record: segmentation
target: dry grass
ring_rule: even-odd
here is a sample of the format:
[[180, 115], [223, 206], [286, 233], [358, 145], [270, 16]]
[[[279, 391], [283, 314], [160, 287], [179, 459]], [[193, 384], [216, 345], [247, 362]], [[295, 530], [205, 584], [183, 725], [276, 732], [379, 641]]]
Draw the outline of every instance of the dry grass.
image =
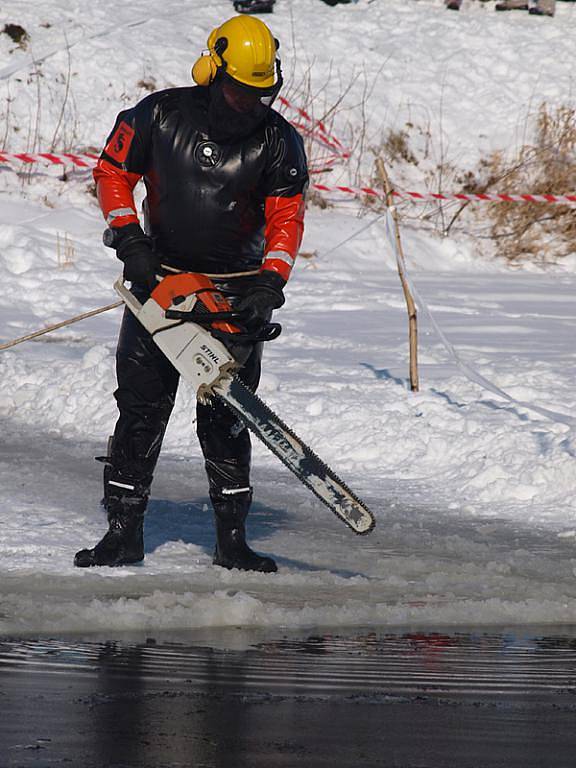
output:
[[403, 161], [409, 164], [418, 165], [418, 160], [409, 145], [409, 135], [406, 129], [396, 131], [390, 130], [384, 140], [381, 148], [377, 155], [382, 154], [384, 158], [392, 162], [398, 162]]
[[[483, 193], [553, 195], [573, 194], [576, 189], [576, 108], [561, 106], [551, 110], [544, 102], [536, 115], [533, 142], [522, 145], [513, 155], [507, 155], [501, 150], [480, 161], [477, 172], [467, 172], [458, 176], [459, 191], [466, 193]], [[529, 260], [545, 264], [553, 262], [573, 252], [576, 246], [576, 211], [573, 205], [501, 201], [486, 205], [470, 206], [466, 204], [460, 207], [454, 219], [467, 208], [474, 211], [474, 218], [488, 224], [490, 238], [497, 244], [497, 253], [513, 263]]]
[[[479, 193], [554, 195], [574, 194], [576, 190], [576, 107], [562, 106], [552, 109], [545, 102], [539, 109], [532, 123], [526, 123], [526, 135], [532, 134], [534, 138], [513, 152], [498, 151], [481, 160], [475, 171], [461, 171], [445, 158], [432, 165], [426, 155], [409, 145], [408, 130], [390, 132], [379, 146], [372, 149], [377, 161], [382, 159], [388, 168], [394, 167], [393, 180], [401, 189], [408, 170], [412, 168], [411, 178], [414, 189], [424, 189], [445, 194], [454, 192]], [[413, 205], [404, 203], [400, 206], [403, 219], [446, 235], [457, 223], [459, 230], [482, 240], [488, 238], [496, 244], [496, 253], [514, 263], [529, 260], [545, 264], [555, 262], [576, 250], [576, 210], [574, 206], [554, 203], [501, 202], [489, 203], [459, 203], [451, 201]], [[366, 207], [377, 208], [383, 206], [380, 200], [366, 200]], [[420, 183], [414, 181], [413, 172], [416, 167], [422, 172]], [[379, 185], [379, 178], [374, 173], [371, 183]]]
[[[576, 189], [576, 109], [562, 106], [552, 111], [543, 103], [537, 117], [534, 143], [520, 148], [515, 157], [508, 159], [501, 153], [494, 153], [483, 165], [485, 191], [493, 191], [508, 194], [528, 192], [535, 194], [572, 194]], [[491, 222], [491, 235], [498, 242], [499, 254], [512, 261], [530, 259], [544, 262], [563, 257], [575, 250], [576, 238], [576, 210], [570, 205], [539, 203], [515, 203], [502, 202], [489, 205], [487, 212]]]
[[137, 88], [144, 90], [150, 93], [157, 91], [158, 87], [156, 79], [152, 76], [145, 76], [137, 82]]

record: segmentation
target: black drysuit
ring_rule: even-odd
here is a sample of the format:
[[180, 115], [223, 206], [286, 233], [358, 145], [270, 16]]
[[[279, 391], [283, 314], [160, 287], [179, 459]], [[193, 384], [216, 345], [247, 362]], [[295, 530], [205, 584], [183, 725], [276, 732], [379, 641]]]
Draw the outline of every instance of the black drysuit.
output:
[[[215, 282], [233, 290], [239, 298], [258, 276], [225, 278], [230, 273], [271, 270], [287, 280], [303, 231], [303, 197], [308, 181], [302, 138], [276, 111], [269, 110], [263, 122], [248, 133], [236, 137], [233, 126], [220, 126], [211, 119], [211, 88], [194, 87], [167, 90], [149, 96], [132, 109], [120, 113], [95, 172], [100, 203], [109, 224], [115, 228], [138, 221], [131, 191], [141, 177], [146, 185], [145, 225], [163, 264], [183, 270], [223, 275]], [[126, 310], [117, 349], [117, 389], [115, 395], [119, 412], [105, 476], [105, 497], [123, 495], [146, 501], [168, 420], [174, 404], [179, 375], [135, 317]], [[197, 406], [197, 432], [204, 457], [213, 500], [226, 491], [248, 489], [251, 451], [248, 431], [222, 403]], [[260, 378], [262, 344], [254, 345], [238, 376], [254, 391]], [[143, 300], [147, 294], [142, 286], [132, 286]], [[122, 491], [123, 486], [135, 486], [135, 491]]]

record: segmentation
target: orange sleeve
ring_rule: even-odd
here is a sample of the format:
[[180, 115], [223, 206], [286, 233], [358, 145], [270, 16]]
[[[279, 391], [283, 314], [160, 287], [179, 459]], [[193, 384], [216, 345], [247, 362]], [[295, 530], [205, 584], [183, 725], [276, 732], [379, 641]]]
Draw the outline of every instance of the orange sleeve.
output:
[[126, 171], [113, 165], [105, 159], [101, 158], [98, 162], [93, 174], [96, 184], [98, 200], [105, 219], [108, 225], [112, 227], [121, 227], [127, 224], [139, 222], [133, 195], [133, 189], [141, 178], [140, 174]]
[[304, 227], [304, 212], [305, 208], [303, 194], [298, 194], [291, 197], [266, 197], [265, 208], [266, 227], [265, 232], [266, 243], [264, 260], [261, 269], [277, 272], [284, 280], [288, 280], [302, 239]]

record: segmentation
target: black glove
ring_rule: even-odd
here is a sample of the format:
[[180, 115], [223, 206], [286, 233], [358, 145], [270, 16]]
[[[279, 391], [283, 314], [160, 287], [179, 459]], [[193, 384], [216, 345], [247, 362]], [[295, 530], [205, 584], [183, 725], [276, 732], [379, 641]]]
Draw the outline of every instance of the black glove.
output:
[[114, 246], [118, 257], [124, 264], [123, 276], [125, 280], [144, 285], [152, 292], [157, 283], [156, 275], [160, 265], [159, 258], [154, 252], [152, 239], [146, 235], [138, 224], [129, 224], [115, 231], [115, 241]]
[[242, 321], [248, 331], [253, 332], [258, 331], [270, 321], [272, 310], [281, 307], [285, 300], [283, 291], [286, 281], [277, 273], [270, 270], [266, 270], [261, 272], [235, 308], [242, 314]]
[[158, 281], [156, 277], [159, 265], [159, 261], [151, 248], [143, 246], [138, 246], [134, 244], [129, 249], [123, 257], [124, 265], [123, 275], [124, 279], [138, 284], [145, 285], [151, 292], [156, 286]]

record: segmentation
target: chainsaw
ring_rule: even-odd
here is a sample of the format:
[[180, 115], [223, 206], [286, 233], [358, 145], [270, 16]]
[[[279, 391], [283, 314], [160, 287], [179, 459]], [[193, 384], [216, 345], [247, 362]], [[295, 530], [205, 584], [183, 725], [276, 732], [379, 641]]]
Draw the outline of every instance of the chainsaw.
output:
[[234, 310], [226, 295], [208, 276], [198, 273], [180, 273], [166, 275], [142, 304], [121, 278], [113, 286], [128, 308], [151, 335], [154, 341], [186, 381], [193, 387], [200, 402], [207, 403], [216, 398], [222, 401], [297, 477], [304, 484], [350, 528], [359, 535], [369, 533], [375, 525], [374, 516], [367, 507], [333, 472], [263, 401], [244, 385], [236, 374], [251, 343], [271, 340], [279, 335], [281, 329], [278, 323], [269, 323], [257, 334], [249, 333], [242, 327], [240, 314]]

